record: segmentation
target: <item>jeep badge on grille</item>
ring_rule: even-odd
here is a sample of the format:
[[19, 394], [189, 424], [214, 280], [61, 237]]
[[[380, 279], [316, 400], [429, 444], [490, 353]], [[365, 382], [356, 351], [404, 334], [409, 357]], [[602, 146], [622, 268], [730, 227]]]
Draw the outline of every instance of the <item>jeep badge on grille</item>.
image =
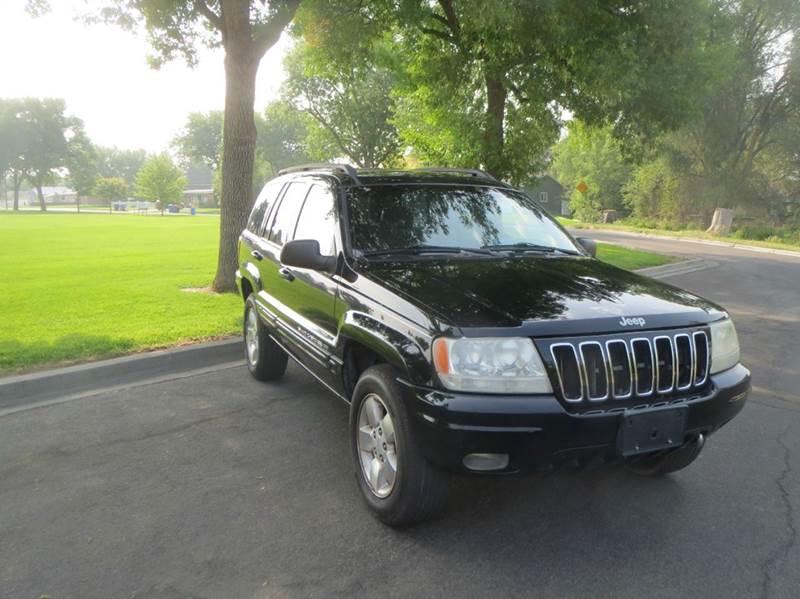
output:
[[636, 325], [634, 326], [644, 327], [647, 321], [642, 317], [637, 317], [629, 318], [623, 316], [620, 320], [620, 326], [629, 326]]

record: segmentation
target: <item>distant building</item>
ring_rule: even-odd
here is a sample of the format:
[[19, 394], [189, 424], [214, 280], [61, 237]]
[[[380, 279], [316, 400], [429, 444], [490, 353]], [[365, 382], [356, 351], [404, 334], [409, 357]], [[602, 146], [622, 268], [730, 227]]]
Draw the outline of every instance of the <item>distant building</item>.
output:
[[218, 205], [217, 199], [214, 192], [213, 185], [213, 180], [214, 174], [212, 170], [204, 165], [196, 164], [186, 168], [186, 173], [187, 184], [184, 193], [184, 204], [189, 206], [200, 207], [212, 207]]
[[[46, 205], [71, 204], [77, 203], [77, 192], [65, 186], [44, 186], [42, 190]], [[27, 205], [31, 206], [39, 204], [36, 188], [27, 190], [21, 190], [19, 194], [21, 205]]]
[[558, 181], [548, 174], [544, 174], [536, 182], [523, 188], [526, 193], [532, 198], [538, 202], [551, 214], [555, 216], [570, 216], [569, 203], [565, 195], [565, 189]]
[[183, 191], [184, 203], [185, 205], [197, 207], [211, 207], [217, 205], [213, 188], [207, 188], [205, 189], [187, 189]]

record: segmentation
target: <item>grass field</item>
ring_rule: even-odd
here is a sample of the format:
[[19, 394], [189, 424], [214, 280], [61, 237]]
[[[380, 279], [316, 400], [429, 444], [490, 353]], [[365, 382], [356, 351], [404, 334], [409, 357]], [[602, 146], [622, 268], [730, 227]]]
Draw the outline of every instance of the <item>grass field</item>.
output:
[[674, 261], [674, 257], [655, 253], [637, 250], [621, 246], [608, 244], [599, 243], [597, 250], [597, 258], [604, 261], [624, 269], [631, 270], [662, 265]]
[[0, 214], [0, 371], [28, 368], [45, 363], [83, 360], [211, 338], [240, 330], [242, 302], [237, 296], [184, 292], [182, 288], [207, 286], [214, 274], [219, 219], [213, 218], [175, 218], [74, 214], [31, 214]]
[[[219, 220], [215, 218], [171, 218], [92, 214], [0, 213], [0, 372], [7, 373], [56, 363], [82, 361], [217, 337], [241, 330], [242, 301], [234, 294], [219, 295], [181, 290], [206, 286], [212, 278], [215, 265]], [[669, 257], [600, 244], [597, 257], [631, 270], [670, 261]]]

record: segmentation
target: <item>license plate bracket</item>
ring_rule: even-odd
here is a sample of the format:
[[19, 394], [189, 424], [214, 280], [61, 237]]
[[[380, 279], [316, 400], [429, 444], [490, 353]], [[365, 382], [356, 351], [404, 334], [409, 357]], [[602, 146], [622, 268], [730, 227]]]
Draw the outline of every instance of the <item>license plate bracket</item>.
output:
[[683, 444], [685, 436], [688, 417], [688, 406], [683, 405], [641, 410], [628, 410], [624, 412], [619, 428], [617, 446], [619, 454], [624, 457], [628, 457], [646, 453], [678, 447]]

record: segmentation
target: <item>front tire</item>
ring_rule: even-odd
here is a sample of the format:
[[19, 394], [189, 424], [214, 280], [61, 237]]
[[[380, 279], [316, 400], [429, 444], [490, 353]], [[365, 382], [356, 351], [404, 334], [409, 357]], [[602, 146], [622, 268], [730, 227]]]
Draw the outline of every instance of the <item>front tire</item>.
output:
[[448, 490], [448, 478], [446, 474], [434, 468], [422, 455], [413, 438], [410, 416], [403, 399], [402, 393], [396, 380], [396, 372], [390, 365], [383, 364], [370, 367], [361, 375], [354, 391], [350, 411], [351, 447], [358, 485], [364, 499], [377, 518], [391, 526], [409, 525], [432, 517], [444, 508]]
[[286, 371], [288, 357], [286, 352], [271, 339], [265, 326], [258, 315], [254, 297], [251, 293], [246, 300], [244, 314], [244, 327], [245, 355], [248, 368], [253, 377], [261, 381], [269, 381], [279, 379]]

